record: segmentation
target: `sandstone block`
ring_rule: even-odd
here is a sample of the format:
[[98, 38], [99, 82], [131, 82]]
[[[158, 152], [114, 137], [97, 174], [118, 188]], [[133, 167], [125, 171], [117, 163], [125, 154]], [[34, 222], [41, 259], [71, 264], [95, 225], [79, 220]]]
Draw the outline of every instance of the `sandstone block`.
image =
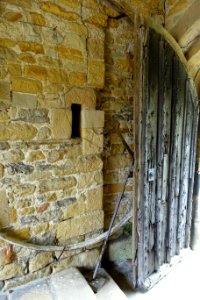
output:
[[78, 201], [70, 203], [67, 207], [63, 209], [63, 218], [66, 219], [71, 218], [78, 215], [81, 215], [85, 213], [85, 205], [84, 201], [78, 200]]
[[99, 88], [103, 88], [104, 87], [105, 77], [105, 66], [104, 61], [98, 60], [93, 60], [89, 59], [88, 62], [88, 84], [93, 87]]
[[4, 191], [0, 191], [0, 228], [9, 226], [10, 224], [10, 210], [8, 202], [6, 195], [6, 192]]
[[11, 100], [10, 93], [11, 89], [10, 88], [10, 82], [6, 81], [0, 81], [0, 100], [9, 101]]
[[106, 165], [105, 165], [107, 170], [112, 170], [116, 169], [127, 168], [130, 162], [130, 160], [128, 156], [122, 155], [114, 155], [116, 156], [112, 156], [107, 159]]
[[86, 83], [87, 79], [87, 74], [85, 73], [75, 72], [71, 72], [69, 76], [69, 84], [80, 87], [84, 85]]
[[11, 22], [15, 22], [20, 20], [24, 17], [23, 16], [21, 13], [17, 12], [8, 12], [8, 14], [7, 12], [5, 16], [6, 20], [7, 20]]
[[49, 224], [47, 223], [42, 223], [44, 224], [40, 224], [33, 227], [31, 227], [31, 231], [33, 235], [35, 235], [43, 233], [47, 231], [49, 227]]
[[87, 45], [88, 53], [90, 58], [99, 59], [103, 60], [104, 58], [104, 40], [95, 39], [91, 38], [90, 37], [87, 41]]
[[36, 25], [43, 26], [45, 25], [45, 20], [44, 16], [38, 13], [32, 12], [30, 13], [31, 17], [32, 23]]
[[12, 106], [19, 107], [28, 108], [32, 109], [37, 107], [37, 99], [36, 95], [20, 93], [13, 92], [12, 102]]
[[103, 28], [107, 26], [107, 22], [108, 16], [106, 14], [99, 12], [94, 11], [88, 8], [83, 7], [83, 21], [94, 25], [99, 27], [103, 27]]
[[23, 265], [19, 263], [15, 262], [10, 264], [9, 264], [5, 266], [4, 267], [2, 271], [1, 269], [0, 275], [0, 279], [3, 280], [9, 279], [14, 277], [21, 276], [23, 275], [24, 269]]
[[66, 48], [73, 49], [77, 51], [81, 51], [82, 55], [85, 54], [86, 56], [86, 37], [85, 35], [81, 35], [81, 36], [77, 34], [73, 33], [66, 32], [64, 36], [64, 39], [63, 44]]
[[86, 197], [86, 211], [90, 211], [101, 210], [103, 205], [103, 188], [101, 187], [97, 187], [99, 188], [92, 189], [87, 192]]
[[98, 5], [96, 1], [97, 0], [84, 0], [83, 5], [84, 6], [88, 8], [97, 8], [97, 4]]
[[35, 59], [31, 54], [27, 53], [21, 53], [19, 56], [19, 57], [21, 60], [22, 61], [26, 63], [30, 63], [31, 64], [36, 62]]
[[65, 29], [67, 32], [71, 32], [81, 36], [87, 36], [87, 29], [85, 25], [80, 24], [72, 22], [69, 22], [65, 24]]
[[6, 68], [4, 66], [0, 66], [0, 79], [5, 79], [5, 78], [7, 74]]
[[19, 42], [19, 46], [22, 52], [32, 52], [36, 54], [44, 54], [44, 50], [42, 45], [38, 43], [34, 42], [27, 42], [23, 41], [25, 42]]
[[38, 161], [39, 160], [43, 160], [45, 157], [42, 151], [38, 150], [37, 151], [33, 151], [29, 153], [27, 161], [28, 160], [30, 162]]
[[70, 238], [81, 235], [103, 228], [103, 212], [101, 211], [96, 211], [86, 215], [80, 216], [76, 218], [67, 220], [68, 221], [64, 221], [57, 225], [57, 238], [66, 238], [64, 239]]
[[40, 6], [43, 11], [50, 13], [67, 20], [72, 21], [77, 21], [75, 20], [79, 19], [79, 15], [77, 13], [71, 12], [66, 11], [65, 9], [58, 5], [51, 3], [53, 2], [48, 1], [41, 3], [41, 5]]
[[49, 139], [51, 136], [51, 132], [50, 128], [46, 127], [41, 127], [38, 132], [37, 139], [38, 137], [38, 141], [39, 140]]
[[6, 111], [0, 111], [0, 122], [8, 122], [10, 119], [9, 113]]
[[6, 152], [2, 154], [2, 157], [5, 162], [10, 164], [15, 163], [24, 159], [24, 155], [22, 151], [18, 149], [14, 150], [6, 151]]
[[103, 128], [104, 126], [104, 113], [103, 111], [93, 110], [82, 110], [81, 113], [81, 128]]
[[87, 157], [81, 157], [78, 159], [74, 161], [75, 168], [77, 173], [82, 173], [93, 172], [95, 171], [103, 168], [103, 163], [101, 158], [97, 156], [92, 156], [94, 157], [89, 156]]
[[16, 45], [16, 41], [10, 39], [4, 38], [0, 38], [0, 46], [3, 47], [9, 47], [7, 48], [11, 47], [14, 47]]
[[94, 173], [89, 172], [87, 173], [80, 174], [78, 182], [78, 188], [80, 189], [84, 189], [91, 188], [94, 184]]
[[53, 261], [52, 253], [46, 252], [42, 253], [40, 253], [38, 254], [29, 261], [29, 268], [30, 272], [34, 272], [38, 270], [43, 268]]
[[42, 92], [42, 86], [41, 82], [40, 82], [36, 80], [29, 79], [21, 77], [14, 77], [12, 80], [12, 87], [13, 91], [18, 92], [22, 92], [26, 93], [35, 94]]
[[32, 65], [28, 65], [30, 66], [25, 66], [24, 69], [24, 73], [26, 77], [28, 77], [36, 79], [43, 81], [45, 81], [47, 77], [47, 71], [45, 67], [38, 66]]
[[43, 180], [40, 183], [40, 190], [39, 188], [40, 193], [43, 193], [51, 191], [65, 190], [75, 186], [77, 182], [76, 178], [72, 176], [71, 177], [61, 178], [59, 178]]
[[20, 215], [23, 216], [34, 214], [35, 210], [33, 207], [26, 207], [28, 208], [24, 208], [20, 210]]
[[95, 154], [99, 154], [102, 153], [103, 149], [103, 134], [99, 135], [95, 133], [95, 130], [86, 128], [82, 128], [81, 130], [82, 144], [82, 151], [83, 155]]
[[4, 167], [1, 163], [0, 165], [0, 177], [1, 179], [4, 175]]
[[96, 95], [93, 89], [86, 88], [84, 89], [74, 87], [66, 94], [65, 99], [66, 105], [67, 107], [71, 107], [72, 102], [73, 103], [82, 105], [83, 108], [95, 108], [96, 106]]
[[19, 112], [19, 120], [22, 121], [32, 123], [49, 123], [48, 110], [46, 109], [21, 109]]
[[0, 128], [0, 140], [29, 140], [35, 137], [37, 133], [37, 129], [34, 127], [30, 125], [16, 124], [10, 124], [6, 125], [2, 124]]
[[50, 68], [48, 69], [47, 70], [47, 74], [48, 78], [47, 76], [49, 82], [57, 84], [67, 84], [68, 82], [68, 74], [66, 73], [67, 72], [58, 68]]
[[70, 110], [60, 109], [55, 109], [57, 110], [52, 110], [51, 116], [51, 120], [50, 125], [51, 123], [52, 136], [55, 138], [71, 138], [72, 126], [72, 113]]
[[30, 237], [30, 231], [29, 227], [24, 227], [24, 228], [12, 230], [7, 231], [8, 236], [21, 240], [28, 240]]
[[11, 75], [16, 76], [21, 76], [22, 74], [21, 66], [18, 64], [9, 64], [8, 67], [8, 71]]
[[13, 192], [17, 195], [15, 196], [24, 197], [30, 195], [31, 195], [35, 192], [36, 186], [35, 186], [31, 184], [21, 184], [13, 186], [12, 191], [13, 189]]

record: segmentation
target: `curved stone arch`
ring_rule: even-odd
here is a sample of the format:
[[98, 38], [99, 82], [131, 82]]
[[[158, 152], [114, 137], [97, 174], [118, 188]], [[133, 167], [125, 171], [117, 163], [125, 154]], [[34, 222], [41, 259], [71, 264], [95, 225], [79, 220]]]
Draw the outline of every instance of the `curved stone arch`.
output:
[[127, 3], [127, 1], [117, 0], [107, 0], [104, 2], [108, 2], [115, 5], [119, 10], [127, 15], [134, 24], [136, 15], [138, 15], [140, 19], [140, 25], [143, 25], [151, 28], [161, 35], [171, 46], [176, 53], [186, 70], [191, 82], [191, 84], [194, 88], [196, 91], [196, 86], [194, 80], [194, 72], [192, 72], [191, 67], [191, 66], [185, 56], [181, 47], [172, 34], [159, 23], [157, 19], [156, 22], [151, 15], [155, 14], [157, 12], [153, 11], [149, 11], [149, 13], [147, 13], [147, 8], [146, 10], [136, 6], [135, 7], [133, 3]]

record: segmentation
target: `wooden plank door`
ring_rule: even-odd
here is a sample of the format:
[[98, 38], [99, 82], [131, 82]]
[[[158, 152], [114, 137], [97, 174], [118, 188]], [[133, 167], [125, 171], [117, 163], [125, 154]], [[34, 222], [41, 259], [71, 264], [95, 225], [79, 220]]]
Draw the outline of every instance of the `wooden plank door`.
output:
[[141, 187], [141, 193], [138, 214], [138, 277], [137, 286], [144, 287], [146, 282], [151, 275], [159, 271], [161, 266], [166, 263], [170, 263], [172, 258], [180, 253], [180, 250], [189, 246], [190, 240], [192, 197], [195, 154], [195, 146], [197, 127], [198, 111], [196, 94], [187, 73], [178, 56], [169, 44], [158, 34], [149, 28], [146, 43], [144, 50], [144, 60], [145, 64], [144, 71], [143, 92], [144, 96], [142, 128], [142, 135], [141, 140], [143, 144], [142, 153], [141, 177], [142, 182]]

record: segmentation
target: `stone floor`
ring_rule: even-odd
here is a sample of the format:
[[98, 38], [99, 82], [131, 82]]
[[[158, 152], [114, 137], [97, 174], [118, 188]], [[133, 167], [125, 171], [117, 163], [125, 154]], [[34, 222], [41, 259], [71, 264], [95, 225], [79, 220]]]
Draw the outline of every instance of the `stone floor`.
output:
[[117, 300], [130, 299], [135, 300], [139, 299], [158, 300], [162, 299], [163, 300], [176, 299], [187, 300], [185, 299], [197, 300], [200, 298], [199, 293], [200, 279], [200, 252], [188, 251], [181, 263], [173, 267], [172, 271], [155, 286], [152, 289], [145, 293], [138, 292], [131, 290], [121, 279], [117, 283], [121, 289], [121, 291], [111, 278], [109, 285], [105, 285], [105, 289], [101, 291], [98, 298], [98, 293], [94, 294], [92, 290], [80, 272], [74, 268], [62, 271], [47, 278], [38, 280], [12, 290], [11, 290], [4, 294], [0, 294], [0, 300], [78, 300], [89, 300], [102, 299]]

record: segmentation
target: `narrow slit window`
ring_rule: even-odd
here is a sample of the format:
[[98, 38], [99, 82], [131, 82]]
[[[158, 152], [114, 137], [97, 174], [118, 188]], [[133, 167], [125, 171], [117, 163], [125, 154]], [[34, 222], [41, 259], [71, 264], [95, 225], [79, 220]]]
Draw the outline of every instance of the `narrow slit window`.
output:
[[72, 112], [72, 133], [71, 137], [73, 138], [77, 138], [80, 137], [80, 127], [81, 111], [81, 105], [79, 104], [72, 104], [71, 108]]

